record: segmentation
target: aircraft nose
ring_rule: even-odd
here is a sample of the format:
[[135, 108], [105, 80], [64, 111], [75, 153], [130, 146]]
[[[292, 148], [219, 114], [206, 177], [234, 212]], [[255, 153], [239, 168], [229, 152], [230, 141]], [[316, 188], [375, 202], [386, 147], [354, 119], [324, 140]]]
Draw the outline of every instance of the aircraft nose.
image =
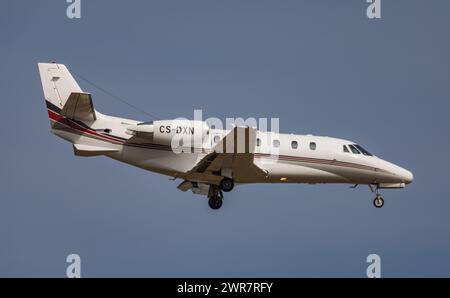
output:
[[414, 178], [413, 173], [403, 168], [399, 168], [398, 174], [406, 184], [410, 184], [413, 180]]
[[406, 169], [392, 163], [385, 161], [383, 161], [383, 168], [394, 175], [393, 176], [392, 178], [396, 181], [394, 182], [399, 182], [407, 184], [410, 184], [413, 180], [414, 178], [413, 173]]

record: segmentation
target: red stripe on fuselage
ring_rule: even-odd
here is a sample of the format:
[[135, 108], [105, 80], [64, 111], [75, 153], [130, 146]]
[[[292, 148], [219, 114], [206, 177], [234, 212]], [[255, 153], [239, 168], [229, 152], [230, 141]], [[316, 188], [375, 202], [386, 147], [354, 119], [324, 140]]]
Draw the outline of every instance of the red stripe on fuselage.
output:
[[[97, 137], [106, 141], [112, 142], [118, 144], [128, 145], [138, 147], [150, 149], [163, 150], [169, 151], [170, 149], [157, 148], [160, 146], [162, 147], [164, 146], [156, 144], [152, 144], [149, 146], [154, 148], [145, 147], [147, 145], [126, 143], [122, 140], [109, 136], [102, 135], [90, 129], [86, 129], [75, 122], [59, 114], [52, 110], [48, 109], [49, 118], [56, 122], [60, 123], [71, 128], [93, 136]], [[279, 160], [292, 161], [329, 165], [345, 167], [352, 168], [356, 168], [370, 170], [375, 171], [378, 169], [365, 165], [352, 163], [333, 160], [320, 159], [303, 157], [292, 156], [282, 155], [278, 155]], [[255, 158], [261, 158], [270, 157], [270, 154], [262, 153], [255, 153]]]
[[65, 125], [69, 127], [94, 136], [104, 139], [108, 140], [108, 141], [120, 144], [121, 144], [125, 143], [121, 140], [116, 139], [112, 137], [106, 136], [98, 133], [92, 130], [88, 129], [85, 128], [65, 117], [49, 109], [48, 110], [49, 118], [57, 122]]

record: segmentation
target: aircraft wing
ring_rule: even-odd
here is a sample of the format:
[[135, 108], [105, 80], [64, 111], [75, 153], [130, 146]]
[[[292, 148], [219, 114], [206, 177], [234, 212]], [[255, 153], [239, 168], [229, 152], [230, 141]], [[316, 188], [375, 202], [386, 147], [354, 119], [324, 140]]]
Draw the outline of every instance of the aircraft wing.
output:
[[254, 163], [254, 155], [256, 140], [256, 129], [248, 127], [236, 127], [217, 143], [212, 152], [204, 156], [187, 174], [187, 179], [195, 181], [202, 180], [209, 182], [218, 182], [222, 179], [221, 170], [229, 168], [232, 172], [233, 179], [243, 181], [253, 181], [259, 178], [266, 177], [267, 173], [256, 165]]

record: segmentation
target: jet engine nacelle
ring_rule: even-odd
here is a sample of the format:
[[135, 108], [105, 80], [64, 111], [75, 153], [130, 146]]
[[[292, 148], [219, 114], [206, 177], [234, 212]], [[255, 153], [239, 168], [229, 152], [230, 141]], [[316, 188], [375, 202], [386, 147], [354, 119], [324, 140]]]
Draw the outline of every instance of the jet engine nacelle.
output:
[[201, 146], [209, 132], [209, 128], [206, 123], [202, 121], [182, 120], [164, 120], [160, 121], [154, 121], [154, 132], [153, 137], [155, 143], [166, 145], [194, 146], [194, 144]]
[[132, 126], [127, 128], [130, 133], [137, 136], [142, 137], [150, 138], [153, 143], [164, 145], [187, 146], [192, 147], [197, 144], [195, 147], [201, 146], [204, 142], [209, 134], [209, 128], [206, 122], [190, 120], [177, 119], [175, 120], [165, 120], [155, 121], [152, 123], [144, 123]]

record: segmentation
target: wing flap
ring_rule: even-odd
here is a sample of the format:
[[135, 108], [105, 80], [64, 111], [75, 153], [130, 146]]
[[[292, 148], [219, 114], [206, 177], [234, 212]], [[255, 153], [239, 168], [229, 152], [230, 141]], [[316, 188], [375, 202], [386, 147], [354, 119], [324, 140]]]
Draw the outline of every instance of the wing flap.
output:
[[256, 180], [267, 176], [267, 172], [258, 167], [254, 162], [254, 156], [256, 140], [256, 129], [248, 127], [234, 127], [222, 140], [217, 143], [212, 152], [204, 156], [188, 173], [187, 178], [194, 181], [201, 179], [214, 183], [220, 182], [220, 171], [224, 168], [228, 168], [232, 170], [233, 175], [233, 179], [244, 181]]
[[184, 192], [186, 192], [188, 190], [193, 188], [193, 183], [190, 181], [185, 180], [179, 184], [177, 188]]

